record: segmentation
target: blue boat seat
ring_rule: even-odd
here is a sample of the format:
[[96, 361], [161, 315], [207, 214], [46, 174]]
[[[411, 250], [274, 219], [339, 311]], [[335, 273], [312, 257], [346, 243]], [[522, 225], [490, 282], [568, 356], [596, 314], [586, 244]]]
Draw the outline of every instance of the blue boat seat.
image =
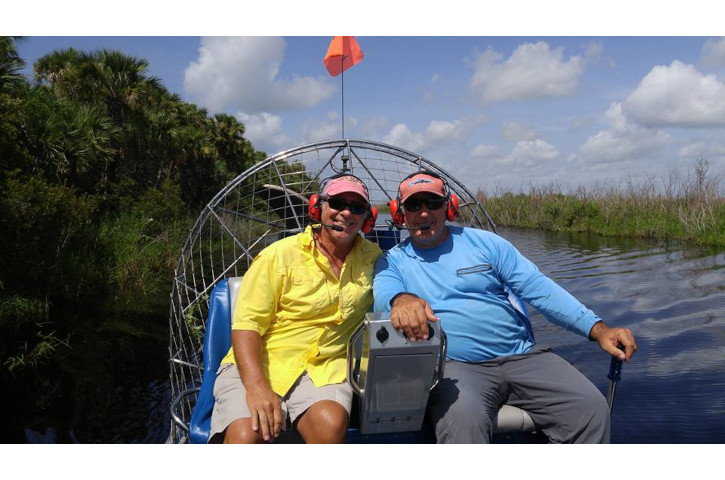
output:
[[393, 228], [388, 228], [386, 229], [372, 229], [369, 233], [365, 234], [365, 238], [377, 244], [381, 249], [384, 252], [390, 249], [399, 243], [401, 239], [401, 231]]
[[216, 377], [216, 373], [222, 360], [231, 347], [231, 319], [237, 293], [242, 277], [233, 277], [220, 281], [214, 288], [211, 294], [203, 348], [203, 372], [202, 383], [190, 421], [190, 442], [194, 444], [207, 443], [209, 437], [211, 416], [214, 405], [213, 389]]
[[[231, 347], [231, 327], [232, 315], [242, 277], [233, 277], [220, 281], [212, 290], [209, 302], [209, 309], [203, 346], [203, 369], [202, 384], [191, 417], [189, 428], [190, 442], [196, 444], [207, 443], [209, 439], [211, 416], [214, 405], [213, 389], [217, 371], [221, 362]], [[529, 432], [535, 430], [534, 423], [524, 410], [505, 404], [499, 412], [496, 420], [495, 433], [508, 433]], [[407, 443], [434, 440], [430, 431], [391, 434], [361, 435], [356, 427], [351, 427], [348, 431], [348, 442], [354, 443], [361, 442]], [[399, 232], [391, 230], [377, 230], [365, 236], [374, 241], [378, 241], [384, 251], [389, 249], [399, 241]]]

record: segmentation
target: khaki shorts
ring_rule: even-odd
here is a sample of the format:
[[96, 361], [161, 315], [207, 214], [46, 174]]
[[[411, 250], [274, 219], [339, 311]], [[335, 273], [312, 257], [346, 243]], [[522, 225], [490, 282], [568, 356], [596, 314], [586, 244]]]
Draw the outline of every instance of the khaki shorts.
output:
[[[212, 413], [209, 439], [210, 443], [218, 441], [222, 439], [213, 437], [218, 434], [223, 433], [232, 422], [238, 419], [251, 417], [246, 401], [246, 391], [235, 364], [225, 363], [220, 366], [213, 389], [215, 401]], [[350, 416], [353, 390], [347, 382], [316, 387], [305, 371], [297, 380], [285, 396], [280, 398], [283, 417], [283, 430], [288, 423], [293, 424], [296, 419], [315, 403], [324, 400], [332, 400], [343, 406]]]

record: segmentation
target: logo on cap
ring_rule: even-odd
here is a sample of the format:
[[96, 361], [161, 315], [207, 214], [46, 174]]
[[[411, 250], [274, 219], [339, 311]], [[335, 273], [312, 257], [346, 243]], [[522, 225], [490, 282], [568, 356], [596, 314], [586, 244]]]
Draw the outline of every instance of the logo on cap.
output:
[[415, 185], [423, 183], [427, 184], [431, 184], [435, 182], [426, 178], [419, 178], [414, 180], [413, 180], [408, 183], [408, 187], [411, 187]]

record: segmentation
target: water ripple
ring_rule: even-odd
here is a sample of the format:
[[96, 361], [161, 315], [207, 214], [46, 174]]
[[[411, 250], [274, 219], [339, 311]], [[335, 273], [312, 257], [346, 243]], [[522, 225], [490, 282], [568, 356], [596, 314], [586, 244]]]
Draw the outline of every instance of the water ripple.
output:
[[[634, 359], [625, 365], [613, 419], [613, 441], [630, 443], [725, 443], [725, 253], [706, 249], [668, 247], [658, 243], [640, 240], [603, 238], [589, 235], [559, 234], [530, 230], [503, 229], [501, 233], [541, 269], [611, 325], [629, 327], [637, 338], [639, 349]], [[598, 348], [550, 323], [534, 310], [532, 319], [538, 343], [547, 343], [578, 368], [605, 393], [608, 359]]]

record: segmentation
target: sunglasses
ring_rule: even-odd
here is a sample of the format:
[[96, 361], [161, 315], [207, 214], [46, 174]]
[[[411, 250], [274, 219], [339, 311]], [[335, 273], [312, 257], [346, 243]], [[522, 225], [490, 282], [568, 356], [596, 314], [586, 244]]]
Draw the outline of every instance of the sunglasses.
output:
[[347, 209], [351, 214], [358, 215], [365, 213], [368, 209], [367, 205], [355, 202], [349, 202], [344, 200], [340, 198], [331, 197], [326, 200], [329, 206], [333, 209], [337, 211], [343, 211]]
[[404, 202], [404, 208], [406, 212], [418, 212], [424, 204], [427, 209], [432, 211], [440, 209], [445, 203], [446, 199], [439, 197], [434, 198], [428, 198], [422, 199], [418, 198], [414, 199], [409, 199]]

